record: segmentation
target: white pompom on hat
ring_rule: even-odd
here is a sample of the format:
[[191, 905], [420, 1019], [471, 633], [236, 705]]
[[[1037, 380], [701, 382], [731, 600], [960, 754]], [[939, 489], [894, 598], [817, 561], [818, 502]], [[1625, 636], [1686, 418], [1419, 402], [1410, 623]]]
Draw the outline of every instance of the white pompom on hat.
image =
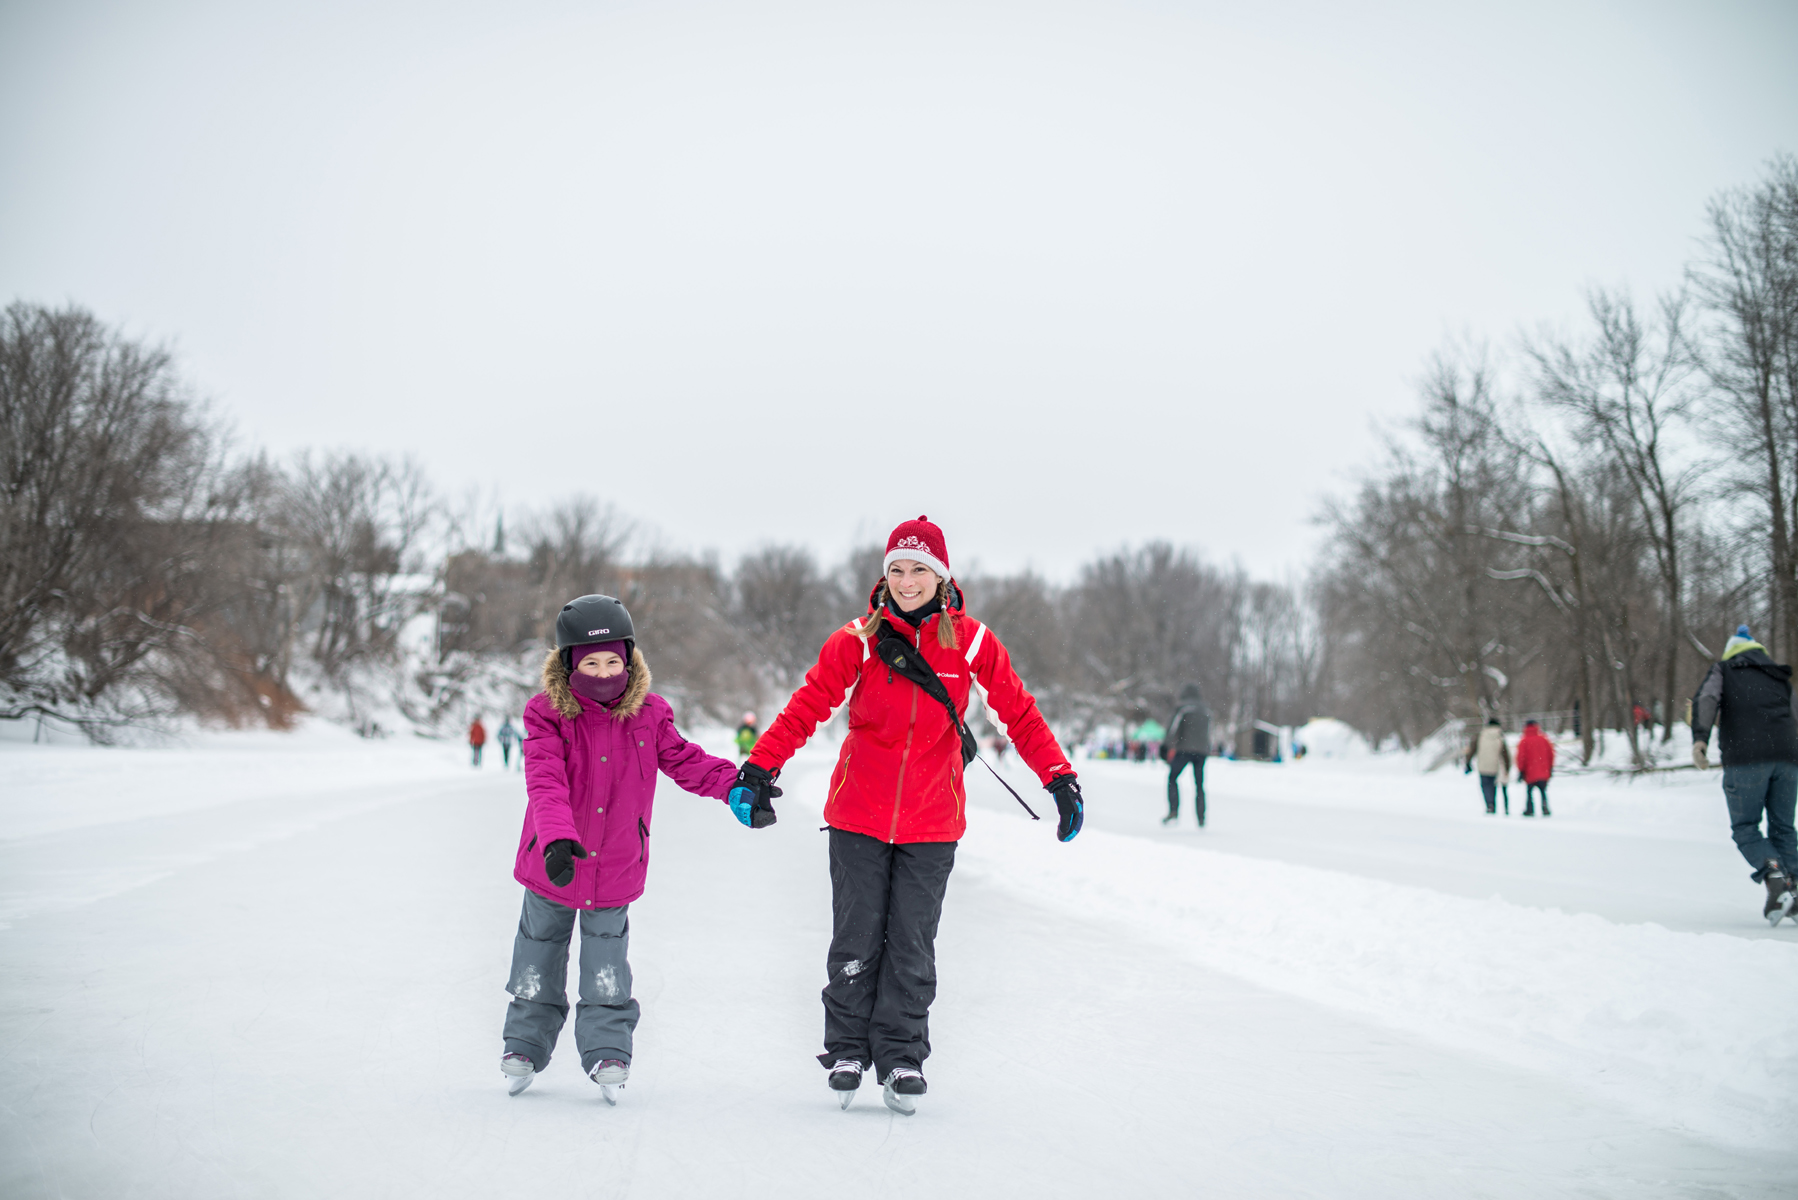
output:
[[923, 514], [918, 519], [901, 523], [890, 533], [883, 563], [883, 575], [895, 561], [910, 560], [922, 563], [945, 580], [951, 578], [943, 531]]

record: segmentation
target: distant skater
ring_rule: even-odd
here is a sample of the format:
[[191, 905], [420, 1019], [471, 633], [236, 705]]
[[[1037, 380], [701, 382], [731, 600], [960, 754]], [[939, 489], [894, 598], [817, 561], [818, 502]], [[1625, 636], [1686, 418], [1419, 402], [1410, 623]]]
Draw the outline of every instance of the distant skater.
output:
[[848, 704], [848, 732], [824, 794], [833, 913], [824, 1006], [824, 1051], [818, 1057], [843, 1108], [849, 1107], [866, 1071], [876, 1069], [888, 1108], [908, 1115], [927, 1088], [921, 1069], [930, 1052], [929, 1011], [937, 989], [935, 941], [958, 841], [966, 830], [965, 774], [975, 747], [963, 715], [975, 685], [1057, 805], [1059, 840], [1072, 841], [1083, 823], [1083, 801], [1076, 775], [993, 631], [964, 614], [962, 594], [950, 575], [942, 530], [922, 517], [899, 525], [888, 538], [882, 578], [872, 588], [867, 614], [830, 634], [802, 685], [756, 745], [731, 792], [731, 804], [746, 825], [772, 821], [776, 778], [782, 767], [839, 705]]
[[510, 768], [512, 746], [520, 740], [518, 730], [507, 716], [497, 732], [496, 736], [502, 751], [502, 767]]
[[1168, 812], [1162, 821], [1163, 826], [1177, 823], [1180, 803], [1179, 777], [1190, 763], [1194, 780], [1194, 810], [1198, 826], [1205, 827], [1207, 811], [1204, 784], [1204, 768], [1210, 741], [1210, 715], [1198, 682], [1183, 685], [1163, 742], [1164, 754], [1169, 764], [1167, 787]]
[[1552, 774], [1555, 756], [1554, 744], [1542, 733], [1538, 722], [1532, 720], [1525, 723], [1516, 752], [1517, 772], [1526, 789], [1526, 806], [1522, 814], [1525, 818], [1535, 816], [1535, 796], [1540, 793], [1541, 817], [1550, 817], [1547, 789], [1548, 782]]
[[746, 760], [759, 737], [756, 714], [752, 711], [744, 713], [742, 720], [735, 734], [735, 742], [740, 760]]
[[543, 691], [531, 698], [524, 710], [527, 804], [513, 875], [525, 889], [507, 989], [512, 995], [504, 1020], [501, 1068], [511, 1095], [521, 1093], [548, 1064], [568, 1014], [566, 990], [570, 941], [578, 920], [580, 935], [578, 1004], [575, 1011], [575, 1039], [583, 1070], [610, 1103], [629, 1076], [640, 1009], [632, 994], [628, 908], [645, 890], [657, 772], [692, 793], [724, 801], [737, 771], [734, 763], [708, 754], [679, 734], [668, 702], [650, 691], [651, 677], [627, 609], [613, 596], [587, 595], [565, 604], [556, 623], [556, 644], [542, 667]]
[[[1490, 719], [1469, 745], [1465, 766], [1466, 772], [1477, 769], [1486, 813], [1492, 815], [1497, 813], [1499, 778], [1501, 774], [1508, 780], [1512, 762], [1499, 719], [1495, 717]], [[1505, 808], [1508, 817], [1508, 793]]]
[[468, 741], [472, 754], [472, 765], [478, 769], [482, 764], [482, 753], [486, 738], [486, 730], [478, 715], [472, 723], [468, 731]]
[[1763, 916], [1775, 927], [1798, 906], [1792, 875], [1798, 867], [1798, 842], [1794, 830], [1794, 812], [1798, 802], [1798, 725], [1793, 712], [1792, 667], [1774, 663], [1761, 644], [1753, 640], [1747, 625], [1741, 625], [1705, 676], [1692, 705], [1693, 761], [1700, 770], [1709, 769], [1708, 744], [1712, 727], [1717, 728], [1723, 787], [1736, 846], [1753, 870], [1751, 878], [1767, 887]]

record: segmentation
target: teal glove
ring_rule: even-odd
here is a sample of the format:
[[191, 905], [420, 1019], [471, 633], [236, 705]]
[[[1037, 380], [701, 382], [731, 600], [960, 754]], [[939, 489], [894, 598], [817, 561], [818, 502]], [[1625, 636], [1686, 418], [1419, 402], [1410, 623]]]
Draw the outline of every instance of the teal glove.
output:
[[783, 794], [780, 788], [774, 785], [773, 776], [763, 768], [752, 763], [745, 763], [740, 770], [736, 783], [729, 792], [727, 802], [739, 821], [746, 826], [753, 828], [764, 828], [776, 822], [776, 814], [770, 802], [772, 798]]

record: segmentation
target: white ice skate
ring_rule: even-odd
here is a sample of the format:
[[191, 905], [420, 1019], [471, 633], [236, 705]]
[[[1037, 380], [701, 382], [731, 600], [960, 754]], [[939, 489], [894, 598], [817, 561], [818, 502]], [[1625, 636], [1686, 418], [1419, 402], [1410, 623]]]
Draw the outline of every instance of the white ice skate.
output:
[[508, 1095], [517, 1096], [533, 1082], [535, 1072], [534, 1063], [526, 1056], [514, 1053], [508, 1053], [501, 1058], [501, 1071], [507, 1078]]
[[588, 1076], [601, 1087], [602, 1096], [609, 1105], [616, 1105], [619, 1091], [623, 1088], [629, 1077], [629, 1066], [621, 1060], [613, 1059], [604, 1059], [595, 1065]]

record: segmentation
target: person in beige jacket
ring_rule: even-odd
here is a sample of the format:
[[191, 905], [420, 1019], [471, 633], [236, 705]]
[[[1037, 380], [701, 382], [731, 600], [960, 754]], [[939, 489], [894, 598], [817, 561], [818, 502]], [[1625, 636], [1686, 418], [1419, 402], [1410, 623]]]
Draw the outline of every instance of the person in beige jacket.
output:
[[[1500, 776], [1507, 784], [1512, 765], [1511, 753], [1504, 738], [1500, 721], [1495, 717], [1490, 719], [1470, 743], [1464, 765], [1464, 773], [1470, 773], [1477, 769], [1487, 814], [1496, 814]], [[1506, 798], [1506, 814], [1508, 817], [1508, 792]]]

